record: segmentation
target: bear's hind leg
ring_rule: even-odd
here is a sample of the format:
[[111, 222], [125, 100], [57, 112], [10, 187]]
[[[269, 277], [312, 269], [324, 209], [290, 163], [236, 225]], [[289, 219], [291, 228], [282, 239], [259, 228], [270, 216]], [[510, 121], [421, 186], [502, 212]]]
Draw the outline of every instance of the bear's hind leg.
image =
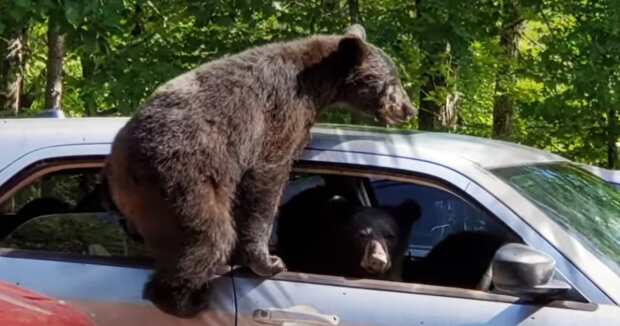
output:
[[180, 281], [172, 273], [168, 273], [157, 271], [151, 277], [145, 286], [143, 292], [143, 297], [153, 303], [157, 308], [166, 313], [181, 318], [191, 318], [208, 308], [209, 303], [210, 289], [207, 282], [201, 285], [193, 286]]
[[227, 264], [236, 241], [236, 232], [234, 226], [234, 221], [230, 211], [232, 192], [225, 191], [212, 183], [206, 187], [202, 186], [182, 197], [177, 197], [177, 206], [184, 209], [173, 209], [176, 221], [185, 221], [179, 228], [174, 238], [170, 238], [166, 232], [160, 237], [153, 237], [146, 239], [148, 244], [155, 249], [156, 271], [144, 288], [143, 297], [149, 300], [161, 310], [167, 313], [184, 318], [190, 318], [207, 309], [210, 299], [210, 282], [220, 267]]
[[237, 199], [235, 211], [235, 219], [237, 223], [238, 237], [238, 242], [237, 254], [244, 264], [249, 266], [256, 274], [263, 276], [270, 276], [286, 270], [285, 264], [279, 256], [269, 254], [269, 240], [282, 191], [288, 179], [288, 172], [290, 168], [281, 166], [276, 169], [270, 169], [266, 171], [260, 171], [253, 170], [246, 172], [237, 188]]

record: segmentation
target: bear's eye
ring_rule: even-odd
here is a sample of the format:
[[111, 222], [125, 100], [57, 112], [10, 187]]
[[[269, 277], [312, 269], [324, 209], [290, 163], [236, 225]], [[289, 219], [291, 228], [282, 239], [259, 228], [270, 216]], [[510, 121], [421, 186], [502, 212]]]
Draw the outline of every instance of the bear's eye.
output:
[[387, 240], [392, 241], [396, 238], [395, 237], [392, 233], [386, 233], [384, 236], [384, 238]]
[[364, 240], [368, 239], [370, 236], [371, 232], [368, 230], [364, 230], [358, 233], [358, 235], [359, 239]]
[[389, 84], [386, 89], [386, 91], [385, 91], [387, 95], [389, 100], [392, 102], [396, 102], [397, 98], [396, 97], [396, 93], [394, 90], [394, 86], [390, 84]]

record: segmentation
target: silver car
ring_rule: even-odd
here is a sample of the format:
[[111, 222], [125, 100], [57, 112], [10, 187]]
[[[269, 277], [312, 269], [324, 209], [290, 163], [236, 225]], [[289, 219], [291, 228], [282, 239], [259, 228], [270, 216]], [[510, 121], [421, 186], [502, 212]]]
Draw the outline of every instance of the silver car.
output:
[[590, 165], [581, 165], [581, 167], [602, 178], [613, 185], [617, 188], [620, 188], [620, 171], [616, 170], [612, 170], [598, 167]]
[[286, 202], [293, 195], [337, 175], [348, 179], [364, 205], [395, 205], [408, 198], [420, 203], [422, 215], [411, 231], [408, 259], [419, 259], [449, 234], [468, 230], [491, 231], [518, 238], [518, 245], [502, 247], [489, 264], [492, 287], [475, 290], [443, 286], [287, 272], [266, 279], [237, 266], [224, 266], [214, 282], [211, 309], [192, 319], [177, 319], [162, 313], [141, 297], [142, 286], [149, 278], [151, 259], [143, 245], [123, 232], [123, 219], [99, 209], [94, 192], [97, 176], [116, 133], [127, 122], [127, 118], [0, 119], [0, 278], [55, 298], [82, 312], [99, 325], [497, 325], [620, 325], [620, 190], [575, 163], [548, 152], [505, 142], [445, 133], [391, 131], [379, 128], [319, 125], [312, 129], [312, 139], [294, 169], [282, 200]]

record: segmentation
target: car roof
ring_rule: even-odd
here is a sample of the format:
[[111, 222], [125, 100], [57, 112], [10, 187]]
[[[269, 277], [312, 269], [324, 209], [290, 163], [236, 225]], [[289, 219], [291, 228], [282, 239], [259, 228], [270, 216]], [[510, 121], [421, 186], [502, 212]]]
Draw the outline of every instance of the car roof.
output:
[[308, 147], [319, 146], [323, 149], [327, 149], [328, 143], [338, 142], [343, 150], [358, 151], [433, 161], [442, 157], [465, 160], [485, 168], [541, 163], [569, 161], [567, 159], [547, 151], [508, 142], [473, 136], [441, 132], [415, 131], [409, 131], [378, 127], [319, 124], [313, 128], [313, 140]]
[[[438, 132], [405, 131], [389, 128], [326, 124], [316, 124], [312, 129], [312, 140], [306, 149], [348, 151], [386, 155], [423, 160], [445, 164], [455, 161], [467, 161], [484, 168], [541, 163], [568, 161], [562, 157], [546, 151], [507, 142], [477, 137]], [[110, 118], [38, 118], [6, 119], [0, 120], [0, 139], [2, 143], [3, 155], [0, 156], [0, 168], [7, 165], [18, 157], [34, 150], [45, 147], [81, 144], [110, 144], [119, 129], [130, 119], [125, 117], [114, 117]]]
[[616, 185], [620, 185], [620, 171], [607, 169], [591, 165], [581, 164], [580, 166], [585, 169], [598, 176], [606, 180], [611, 183]]

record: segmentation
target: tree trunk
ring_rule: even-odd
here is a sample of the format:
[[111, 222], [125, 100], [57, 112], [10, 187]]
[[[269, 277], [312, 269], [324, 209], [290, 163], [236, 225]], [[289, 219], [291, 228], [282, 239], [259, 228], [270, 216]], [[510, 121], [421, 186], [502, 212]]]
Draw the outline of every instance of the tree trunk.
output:
[[[423, 82], [420, 89], [420, 100], [418, 122], [418, 126], [420, 130], [452, 129], [456, 126], [458, 115], [459, 101], [460, 99], [456, 85], [458, 68], [458, 65], [451, 55], [448, 42], [431, 42], [433, 43], [420, 42], [421, 50], [426, 54], [424, 59], [422, 60]], [[444, 75], [435, 68], [439, 65], [444, 65], [448, 67], [447, 71], [449, 75]]]
[[[456, 86], [458, 66], [457, 62], [452, 56], [449, 43], [444, 39], [422, 39], [419, 44], [420, 50], [424, 56], [421, 63], [421, 68], [423, 80], [420, 90], [420, 99], [418, 119], [418, 129], [423, 130], [452, 129], [456, 126], [458, 118], [459, 96]], [[420, 18], [424, 13], [424, 8], [422, 0], [415, 0], [416, 5], [417, 17]], [[447, 66], [449, 69], [436, 69], [440, 66]], [[447, 74], [442, 74], [440, 70], [447, 71]]]
[[500, 32], [500, 49], [501, 53], [499, 67], [496, 77], [495, 91], [493, 113], [493, 124], [492, 137], [499, 139], [509, 139], [512, 135], [514, 128], [514, 101], [512, 97], [511, 92], [514, 87], [516, 80], [514, 72], [514, 67], [518, 54], [518, 50], [521, 34], [526, 26], [526, 21], [521, 19], [516, 7], [513, 3], [505, 8], [505, 16]]
[[63, 64], [65, 53], [65, 35], [61, 34], [57, 25], [52, 15], [49, 20], [48, 31], [48, 50], [47, 73], [45, 93], [45, 109], [56, 108], [61, 108], [62, 97], [63, 87], [62, 89], [63, 68]]
[[362, 21], [359, 9], [359, 1], [357, 0], [348, 0], [347, 3], [348, 3], [350, 19], [351, 20], [351, 24], [362, 24]]
[[[440, 74], [435, 74], [431, 72], [431, 68], [434, 63], [428, 56], [423, 61], [421, 69], [422, 71], [423, 83], [420, 89], [420, 99], [418, 121], [418, 128], [421, 130], [435, 130], [439, 125], [438, 114], [440, 110], [440, 103], [430, 96], [435, 92], [436, 86], [441, 86], [445, 85], [444, 77]], [[428, 49], [428, 45], [422, 47]]]
[[0, 110], [10, 111], [16, 115], [22, 107], [25, 63], [27, 36], [27, 29], [23, 28], [16, 28], [12, 29], [8, 29], [7, 33], [0, 38]]
[[95, 73], [96, 65], [92, 55], [86, 54], [80, 58], [81, 63], [82, 67], [82, 75], [83, 79], [80, 85], [81, 90], [80, 97], [84, 104], [84, 109], [87, 116], [95, 116], [98, 114], [97, 109], [97, 104], [94, 97], [94, 93], [91, 88], [88, 84], [92, 82], [92, 79]]
[[609, 169], [613, 169], [617, 167], [618, 153], [617, 143], [618, 141], [618, 134], [616, 126], [617, 119], [616, 116], [616, 109], [610, 109], [608, 113], [607, 137], [608, 137], [607, 143], [608, 151], [608, 159], [607, 166]]

